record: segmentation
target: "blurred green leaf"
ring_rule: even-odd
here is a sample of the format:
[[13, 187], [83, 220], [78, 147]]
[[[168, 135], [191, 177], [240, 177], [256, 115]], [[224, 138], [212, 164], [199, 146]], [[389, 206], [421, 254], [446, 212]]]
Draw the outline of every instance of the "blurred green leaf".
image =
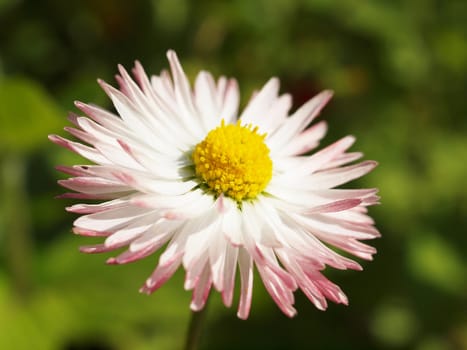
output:
[[389, 303], [381, 305], [376, 311], [371, 322], [371, 330], [374, 336], [382, 343], [386, 346], [397, 347], [407, 346], [415, 336], [418, 326], [418, 321], [412, 311], [408, 308], [404, 306]]
[[454, 349], [445, 339], [438, 337], [431, 336], [424, 338], [416, 348], [416, 350], [452, 350]]
[[26, 153], [33, 150], [41, 144], [47, 142], [47, 134], [56, 132], [64, 122], [63, 114], [56, 105], [53, 100], [40, 85], [30, 80], [22, 78], [7, 78], [0, 81], [0, 152], [8, 151], [18, 153]]
[[467, 282], [465, 277], [467, 274], [464, 264], [460, 255], [449, 241], [439, 235], [428, 232], [424, 232], [420, 234], [411, 236], [408, 245], [408, 267], [413, 275], [420, 280], [428, 283], [446, 292], [462, 295], [465, 291], [467, 287]]

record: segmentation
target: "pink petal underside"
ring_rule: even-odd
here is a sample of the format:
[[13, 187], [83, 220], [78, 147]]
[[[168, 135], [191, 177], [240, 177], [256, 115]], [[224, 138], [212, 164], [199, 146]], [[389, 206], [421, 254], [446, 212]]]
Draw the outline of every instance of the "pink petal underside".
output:
[[116, 257], [114, 257], [107, 259], [106, 263], [109, 264], [125, 264], [137, 261], [142, 259], [152, 254], [157, 250], [157, 246], [155, 245], [149, 245], [146, 247], [138, 251], [134, 252], [128, 250], [122, 253]]
[[199, 278], [193, 291], [192, 300], [190, 306], [191, 310], [196, 311], [201, 310], [204, 306], [208, 297], [211, 288], [212, 282], [210, 270], [208, 264], [206, 264], [204, 269]]
[[100, 231], [96, 231], [87, 229], [83, 229], [78, 227], [73, 227], [73, 233], [77, 234], [78, 235], [90, 237], [106, 237], [112, 234], [112, 232]]
[[147, 97], [141, 89], [130, 76], [126, 70], [122, 65], [118, 65], [120, 76], [116, 76], [120, 83], [121, 87], [125, 87], [125, 91], [121, 90], [126, 94], [129, 99], [133, 102], [143, 111], [145, 115], [150, 115], [153, 110], [158, 107]]
[[59, 165], [55, 167], [55, 169], [66, 174], [73, 176], [83, 176], [87, 175], [87, 172], [85, 170], [87, 166], [83, 165], [67, 166]]
[[322, 240], [329, 244], [330, 244], [347, 252], [362, 259], [369, 260], [373, 260], [372, 255], [376, 254], [377, 250], [373, 247], [358, 241], [354, 238], [337, 236], [327, 233], [321, 232], [316, 232], [316, 235]]
[[100, 212], [111, 209], [123, 207], [129, 205], [129, 201], [131, 197], [121, 198], [97, 204], [76, 204], [66, 208], [67, 211], [72, 212], [78, 214], [90, 214]]
[[104, 109], [94, 105], [84, 103], [79, 101], [75, 101], [75, 106], [92, 119], [107, 129], [116, 132], [120, 134], [125, 131], [124, 123], [120, 117]]
[[354, 198], [365, 199], [373, 196], [379, 191], [375, 187], [370, 189], [336, 189], [318, 190], [314, 190], [313, 193], [318, 196], [329, 199], [347, 199]]
[[48, 135], [49, 140], [55, 143], [60, 146], [64, 147], [97, 164], [111, 164], [102, 154], [93, 148], [84, 145], [80, 143], [71, 141], [57, 135]]
[[[116, 182], [122, 185], [125, 185], [116, 177], [112, 174], [115, 173], [119, 167], [115, 165], [77, 165], [72, 167], [73, 171], [79, 172], [81, 177], [100, 178], [107, 180]], [[137, 173], [137, 171], [131, 171], [133, 172]]]
[[98, 138], [79, 129], [74, 128], [70, 127], [64, 127], [64, 130], [76, 138], [88, 144], [93, 146], [99, 142]]
[[[283, 236], [283, 240], [287, 241], [289, 249], [296, 255], [302, 256], [306, 262], [307, 261], [317, 267], [323, 267], [324, 264], [331, 266], [338, 269], [355, 269], [360, 270], [361, 268], [357, 263], [350, 259], [343, 257], [325, 245], [316, 237], [311, 229], [307, 232], [302, 228], [307, 228], [304, 224], [303, 218], [300, 220], [298, 216], [289, 216], [283, 215], [282, 218], [283, 223], [280, 224], [279, 229]], [[310, 252], [314, 252], [311, 256]]]
[[179, 234], [174, 236], [169, 244], [159, 259], [159, 264], [152, 274], [146, 281], [144, 285], [139, 291], [143, 293], [150, 294], [163, 285], [176, 271], [182, 262], [183, 255], [184, 253], [183, 248], [185, 245], [186, 235]]
[[373, 239], [379, 237], [379, 232], [376, 230], [366, 229], [361, 229], [358, 227], [353, 227], [349, 225], [342, 224], [338, 221], [335, 221], [323, 215], [311, 215], [306, 217], [297, 215], [293, 217], [300, 224], [305, 227], [310, 231], [314, 233], [317, 232], [323, 232], [339, 236], [350, 237], [358, 239]]
[[327, 124], [325, 121], [321, 121], [305, 130], [294, 138], [282, 149], [278, 150], [278, 154], [284, 156], [293, 156], [303, 154], [308, 152], [313, 149], [319, 145], [319, 141], [323, 138], [327, 131]]
[[108, 236], [108, 237], [105, 243], [101, 244], [84, 246], [80, 247], [80, 251], [86, 253], [99, 253], [112, 251], [127, 245], [132, 239], [132, 238], [117, 240], [113, 240], [111, 244], [107, 240], [112, 236]]
[[258, 246], [251, 241], [247, 243], [246, 249], [251, 256], [252, 256], [255, 263], [258, 268], [263, 268], [266, 273], [270, 274], [274, 274], [275, 277], [285, 289], [294, 290], [297, 288], [296, 282], [291, 275], [280, 266], [274, 253], [275, 249]]
[[112, 245], [113, 246], [102, 244], [90, 245], [82, 246], [79, 248], [80, 252], [84, 253], [93, 254], [99, 253], [108, 252], [118, 249], [126, 245], [126, 242], [120, 242], [120, 243]]
[[[326, 214], [313, 215], [312, 219], [319, 222], [328, 227], [328, 231], [332, 231], [334, 226], [338, 226], [343, 229], [342, 233], [359, 232], [365, 235], [361, 236], [355, 238], [364, 239], [370, 239], [379, 238], [380, 234], [378, 230], [372, 224], [364, 223], [360, 223], [349, 221], [336, 219], [329, 215], [329, 213], [324, 213]], [[336, 233], [341, 232], [339, 228]]]
[[55, 196], [56, 199], [70, 199], [91, 200], [110, 200], [119, 198], [126, 195], [130, 194], [129, 192], [121, 193], [117, 193], [95, 194], [91, 194], [79, 193], [72, 192], [68, 193], [65, 193]]
[[[76, 120], [77, 125], [83, 130], [86, 134], [95, 139], [91, 141], [84, 140], [93, 145], [100, 143], [107, 143], [112, 145], [117, 146], [116, 141], [117, 138], [122, 137], [122, 134], [115, 132], [104, 127], [92, 120], [88, 118], [84, 117], [77, 117]], [[140, 142], [135, 137], [131, 137], [136, 142]], [[126, 131], [123, 135], [130, 136]], [[75, 136], [80, 137], [76, 133]], [[79, 138], [83, 139], [82, 137]]]
[[185, 243], [188, 236], [183, 231], [179, 231], [172, 239], [165, 250], [159, 258], [159, 263], [157, 267], [140, 290], [143, 293], [150, 294], [163, 285], [175, 272], [181, 264], [183, 258]]
[[62, 186], [75, 191], [87, 194], [96, 194], [94, 195], [110, 193], [127, 192], [133, 189], [119, 182], [97, 177], [87, 177], [81, 176], [57, 181]]
[[294, 277], [298, 285], [307, 297], [318, 309], [324, 311], [327, 307], [327, 303], [326, 299], [321, 292], [319, 288], [315, 285], [313, 280], [312, 280], [306, 275], [301, 267], [301, 263], [296, 259], [293, 254], [288, 254], [287, 251], [282, 249], [277, 252], [278, 256], [285, 267]]
[[150, 294], [152, 293], [162, 286], [167, 280], [171, 278], [180, 265], [183, 253], [180, 250], [177, 254], [173, 255], [170, 260], [166, 261], [161, 265], [161, 261], [158, 266], [149, 278], [148, 278], [143, 286], [140, 290], [141, 293]]
[[257, 264], [258, 270], [265, 286], [267, 291], [284, 314], [289, 317], [292, 317], [296, 315], [296, 309], [292, 306], [294, 303], [294, 295], [292, 290], [287, 288], [275, 273], [274, 273], [266, 266], [262, 266]]
[[308, 209], [303, 210], [303, 213], [308, 215], [322, 213], [326, 213], [346, 210], [350, 209], [359, 205], [362, 203], [362, 199], [344, 199], [325, 204], [312, 207]]
[[294, 299], [293, 292], [297, 287], [296, 282], [290, 274], [281, 268], [274, 254], [273, 249], [269, 248], [262, 248], [251, 239], [252, 230], [256, 228], [246, 225], [244, 226], [245, 234], [245, 248], [250, 256], [252, 256], [266, 288], [273, 299], [279, 307], [287, 316], [292, 317], [296, 314], [296, 310], [293, 307]]
[[305, 265], [304, 270], [307, 276], [313, 281], [316, 286], [320, 289], [321, 293], [329, 299], [337, 303], [341, 303], [348, 306], [348, 300], [346, 296], [338, 286], [334, 284], [330, 281], [318, 271], [311, 269], [307, 269]]
[[186, 290], [190, 290], [194, 289], [199, 278], [205, 267], [208, 262], [208, 256], [207, 254], [203, 254], [196, 260], [192, 262], [189, 266], [185, 268], [186, 272], [184, 284], [184, 289]]
[[143, 92], [146, 96], [148, 96], [152, 95], [153, 91], [152, 92], [152, 87], [148, 78], [148, 76], [145, 71], [141, 63], [140, 63], [137, 59], [134, 64], [134, 69], [133, 67], [132, 72], [134, 76], [136, 81]]

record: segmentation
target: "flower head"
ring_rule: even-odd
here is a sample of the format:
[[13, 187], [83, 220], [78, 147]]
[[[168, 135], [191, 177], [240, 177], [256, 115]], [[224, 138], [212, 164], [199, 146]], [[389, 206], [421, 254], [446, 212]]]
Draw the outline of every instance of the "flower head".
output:
[[356, 139], [350, 135], [308, 156], [327, 131], [324, 121], [309, 126], [333, 94], [326, 90], [310, 100], [289, 116], [291, 97], [287, 94], [279, 95], [279, 81], [274, 77], [253, 96], [243, 111], [238, 115], [239, 91], [235, 80], [221, 77], [216, 81], [208, 72], [200, 71], [192, 88], [174, 52], [167, 53], [171, 70], [149, 78], [138, 61], [133, 69], [134, 79], [120, 65], [117, 77], [120, 89], [98, 81], [112, 100], [116, 114], [90, 104], [76, 102], [76, 106], [88, 117], [71, 114], [69, 119], [75, 126], [65, 130], [83, 142], [75, 142], [52, 134], [49, 139], [90, 160], [94, 165], [62, 166], [58, 169], [73, 177], [58, 182], [73, 192], [61, 196], [72, 198], [99, 200], [98, 204], [76, 204], [66, 210], [83, 215], [74, 222], [74, 232], [81, 235], [105, 237], [104, 243], [80, 248], [85, 253], [109, 252], [126, 246], [124, 251], [107, 260], [109, 264], [122, 264], [141, 259], [160, 249], [164, 250], [154, 271], [141, 288], [144, 293], [152, 293], [167, 281], [181, 265], [186, 271], [184, 287], [193, 291], [191, 306], [193, 310], [201, 310], [212, 287], [219, 291], [226, 306], [232, 305], [237, 267], [240, 275], [240, 298], [237, 316], [246, 319], [251, 307], [253, 272], [255, 267], [272, 298], [287, 316], [295, 316], [294, 292], [298, 287], [320, 310], [327, 307], [327, 300], [347, 304], [346, 295], [321, 273], [327, 265], [339, 269], [362, 269], [358, 263], [338, 253], [334, 247], [369, 261], [376, 250], [360, 241], [380, 236], [367, 212], [367, 206], [377, 203], [376, 189], [349, 189], [335, 188], [371, 171], [377, 163], [369, 161], [348, 165], [361, 157], [361, 153], [347, 151]]

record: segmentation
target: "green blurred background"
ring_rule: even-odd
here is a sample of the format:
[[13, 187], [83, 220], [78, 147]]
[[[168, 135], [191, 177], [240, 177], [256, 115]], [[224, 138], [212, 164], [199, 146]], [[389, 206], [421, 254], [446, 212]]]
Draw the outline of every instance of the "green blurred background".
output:
[[175, 48], [190, 78], [201, 68], [238, 78], [244, 101], [272, 75], [280, 77], [283, 91], [291, 91], [296, 107], [324, 88], [332, 88], [336, 96], [322, 114], [331, 127], [324, 144], [350, 133], [357, 136], [356, 150], [364, 151], [367, 159], [379, 160], [381, 166], [353, 186], [380, 187], [383, 205], [370, 209], [384, 237], [373, 242], [379, 252], [372, 263], [363, 262], [364, 272], [326, 271], [326, 275], [342, 287], [350, 299], [350, 307], [331, 304], [327, 312], [317, 311], [299, 291], [295, 297], [299, 315], [291, 320], [282, 315], [259, 282], [255, 285], [252, 312], [248, 321], [237, 320], [235, 308], [226, 310], [217, 294], [212, 298], [201, 349], [396, 349], [435, 350], [467, 349], [467, 164], [467, 1], [463, 0], [360, 0], [238, 0], [234, 1], [144, 0], [0, 0], [0, 349], [178, 349], [182, 344], [188, 321], [190, 294], [184, 291], [182, 271], [151, 297], [139, 294], [138, 289], [158, 261], [155, 255], [130, 266], [105, 266], [106, 255], [86, 255], [78, 253], [78, 246], [95, 242], [69, 233], [74, 216], [63, 211], [73, 201], [52, 199], [61, 192], [55, 181], [61, 176], [54, 169], [55, 164], [79, 164], [85, 161], [47, 142], [47, 133], [60, 133], [75, 99], [110, 107], [109, 102], [94, 80], [99, 77], [113, 83], [118, 62], [129, 68], [137, 58], [151, 74], [167, 67], [165, 50]]

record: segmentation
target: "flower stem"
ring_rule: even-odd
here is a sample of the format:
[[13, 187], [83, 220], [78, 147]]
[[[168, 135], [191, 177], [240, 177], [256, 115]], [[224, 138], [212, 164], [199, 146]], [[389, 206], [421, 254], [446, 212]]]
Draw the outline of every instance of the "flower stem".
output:
[[197, 350], [199, 345], [202, 330], [204, 321], [206, 317], [208, 304], [210, 298], [208, 297], [205, 304], [204, 308], [197, 312], [193, 311], [191, 313], [191, 317], [189, 326], [186, 338], [186, 341], [184, 349], [187, 350]]

